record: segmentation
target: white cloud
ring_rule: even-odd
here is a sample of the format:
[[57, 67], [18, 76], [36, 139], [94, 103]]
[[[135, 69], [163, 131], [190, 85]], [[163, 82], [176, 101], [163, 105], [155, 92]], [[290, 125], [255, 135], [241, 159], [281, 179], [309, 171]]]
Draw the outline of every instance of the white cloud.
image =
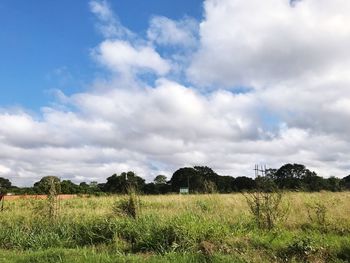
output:
[[121, 24], [109, 5], [107, 1], [100, 1], [92, 0], [90, 3], [91, 12], [97, 17], [98, 21], [97, 26], [106, 39], [100, 43], [97, 47], [92, 50], [92, 55], [98, 62], [106, 67], [113, 72], [121, 74], [122, 78], [133, 78], [138, 73], [151, 72], [160, 75], [165, 75], [170, 71], [171, 67], [170, 62], [162, 58], [152, 45], [147, 44], [145, 41], [138, 37], [132, 32]]
[[157, 44], [162, 45], [186, 46], [189, 47], [196, 45], [196, 33], [198, 30], [198, 25], [195, 19], [189, 18], [185, 18], [179, 21], [175, 21], [163, 16], [156, 16], [151, 19], [149, 28], [147, 32], [147, 35], [149, 39]]
[[155, 51], [153, 47], [141, 45], [142, 46], [133, 46], [128, 42], [120, 40], [105, 40], [94, 50], [93, 55], [100, 63], [104, 65], [111, 70], [114, 71], [123, 73], [124, 75], [133, 74], [138, 71], [143, 70], [148, 70], [156, 73], [160, 75], [164, 75], [170, 71], [170, 63], [164, 59]]
[[[253, 102], [238, 95], [220, 91], [208, 97], [172, 81], [161, 79], [154, 88], [145, 88], [129, 89], [117, 88], [101, 93], [82, 93], [67, 97], [65, 101], [75, 106], [77, 112], [65, 112], [45, 107], [42, 113], [43, 119], [37, 120], [24, 112], [4, 113], [0, 114], [0, 119], [5, 125], [0, 130], [1, 162], [16, 183], [28, 183], [47, 174], [54, 174], [77, 180], [75, 176], [83, 176], [101, 181], [114, 172], [120, 172], [124, 169], [134, 169], [147, 179], [152, 179], [159, 169], [170, 171], [185, 163], [192, 164], [209, 162], [208, 153], [217, 151], [216, 147], [220, 146], [220, 152], [229, 140], [235, 141], [246, 137], [246, 133], [256, 133], [249, 119], [248, 113]], [[241, 119], [247, 119], [242, 124]]]
[[[146, 179], [151, 179], [160, 172], [170, 175], [175, 169], [187, 165], [209, 165], [220, 173], [236, 176], [251, 176], [254, 163], [265, 163], [270, 167], [277, 167], [288, 162], [303, 163], [323, 176], [346, 176], [349, 170], [350, 147], [349, 143], [350, 125], [348, 121], [350, 112], [350, 78], [348, 72], [350, 35], [349, 22], [350, 2], [343, 0], [304, 0], [291, 7], [290, 1], [274, 0], [206, 0], [205, 5], [205, 18], [200, 24], [198, 49], [193, 58], [190, 54], [194, 47], [192, 43], [196, 35], [194, 22], [175, 21], [162, 17], [154, 17], [151, 21], [147, 39], [129, 37], [128, 31], [120, 24], [106, 2], [91, 1], [90, 6], [102, 25], [111, 27], [101, 28], [106, 38], [94, 50], [93, 54], [95, 59], [113, 73], [112, 78], [97, 82], [87, 91], [68, 96], [58, 91], [59, 101], [55, 106], [42, 108], [41, 113], [35, 116], [24, 111], [0, 110], [0, 176], [6, 176], [19, 185], [29, 184], [45, 175], [52, 174], [78, 181], [102, 181], [113, 173], [134, 170]], [[189, 54], [184, 63], [173, 54], [160, 56], [159, 47], [174, 47], [184, 54]], [[171, 76], [174, 62], [182, 70], [187, 70], [193, 85], [185, 84], [183, 79]], [[252, 88], [245, 93], [236, 94], [221, 87], [239, 87], [243, 85]], [[138, 77], [142, 73], [151, 73], [153, 79], [157, 78], [154, 84], [142, 82]], [[203, 90], [202, 86], [210, 86], [210, 92]], [[187, 68], [188, 59], [191, 65]]]
[[[317, 170], [322, 175], [331, 175], [343, 176], [349, 155], [349, 142], [333, 135], [318, 135], [301, 128], [290, 128], [285, 124], [273, 130], [266, 130], [260, 111], [261, 103], [255, 94], [235, 94], [224, 91], [216, 91], [208, 95], [201, 94], [192, 89], [165, 79], [160, 79], [154, 88], [125, 89], [116, 87], [104, 92], [75, 94], [65, 100], [78, 110], [74, 112], [65, 112], [51, 108], [43, 108], [42, 119], [38, 120], [24, 112], [6, 113], [0, 114], [0, 119], [5, 125], [0, 128], [0, 164], [8, 177], [17, 184], [29, 184], [47, 174], [52, 174], [77, 181], [86, 180], [102, 181], [115, 172], [134, 170], [146, 179], [151, 180], [160, 171], [166, 171], [169, 176], [176, 169], [185, 165], [209, 165], [219, 172], [235, 176], [250, 175], [252, 164], [262, 162], [276, 168], [286, 162], [302, 162]], [[327, 151], [321, 146], [326, 144], [333, 145]]]
[[99, 31], [101, 32], [104, 37], [109, 38], [113, 38], [130, 37], [134, 36], [132, 32], [126, 28], [122, 26], [113, 12], [107, 1], [103, 0], [97, 1], [98, 0], [93, 0], [89, 2], [91, 12], [96, 16], [99, 21], [96, 26]]
[[259, 87], [281, 82], [326, 74], [332, 69], [336, 71], [349, 67], [350, 55], [347, 48], [350, 44], [350, 28], [346, 25], [350, 24], [350, 2], [346, 0], [327, 1], [311, 0], [300, 1], [295, 7], [291, 7], [288, 0], [269, 0], [265, 1], [255, 0], [248, 1], [238, 0], [206, 0], [205, 5], [205, 20], [200, 23], [200, 47], [188, 72], [189, 76], [197, 83], [205, 86], [211, 84], [228, 86], [243, 85]]

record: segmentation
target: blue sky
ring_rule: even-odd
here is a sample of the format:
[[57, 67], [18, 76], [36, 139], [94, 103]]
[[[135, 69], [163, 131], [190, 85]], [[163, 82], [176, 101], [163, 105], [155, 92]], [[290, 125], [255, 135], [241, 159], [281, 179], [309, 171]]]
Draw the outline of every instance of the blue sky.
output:
[[0, 5], [0, 177], [8, 178], [17, 185], [29, 185], [47, 175], [54, 175], [77, 182], [104, 181], [109, 175], [132, 170], [150, 182], [158, 174], [170, 175], [177, 169], [184, 166], [207, 165], [220, 174], [236, 176], [252, 176], [253, 164], [261, 164], [277, 169], [285, 163], [301, 163], [325, 177], [334, 176], [343, 177], [349, 173], [350, 145], [350, 78], [348, 72], [350, 65], [350, 0], [321, 1], [317, 0], [294, 1], [292, 6], [289, 0], [193, 0], [189, 1], [83, 0], [37, 1], [1, 0]]
[[[85, 89], [97, 77], [104, 74], [103, 70], [91, 60], [90, 52], [103, 38], [94, 26], [96, 19], [90, 11], [89, 6], [89, 1], [83, 0], [67, 0], [53, 1], [39, 0], [35, 1], [3, 0], [0, 4], [0, 56], [1, 60], [0, 67], [0, 106], [12, 107], [16, 106], [29, 108], [33, 110], [37, 110], [54, 99], [51, 90], [59, 89], [69, 95]], [[152, 16], [161, 14], [172, 19], [180, 19], [187, 15], [199, 19], [202, 15], [202, 0], [196, 0], [187, 1], [183, 0], [176, 1], [152, 0], [146, 1], [134, 0], [119, 0], [108, 3], [119, 18], [122, 24], [137, 34], [145, 35], [149, 21]]]

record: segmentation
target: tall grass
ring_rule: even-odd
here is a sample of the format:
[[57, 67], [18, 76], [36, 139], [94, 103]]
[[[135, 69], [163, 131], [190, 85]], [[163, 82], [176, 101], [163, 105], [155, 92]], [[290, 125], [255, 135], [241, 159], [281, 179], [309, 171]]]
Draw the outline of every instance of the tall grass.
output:
[[[61, 201], [60, 217], [53, 221], [37, 213], [36, 207], [45, 205], [46, 200], [19, 200], [7, 202], [7, 209], [1, 213], [0, 232], [0, 249], [5, 249], [9, 255], [13, 251], [20, 251], [21, 257], [46, 257], [44, 252], [62, 254], [65, 259], [71, 257], [69, 251], [78, 251], [77, 259], [85, 248], [92, 248], [97, 259], [101, 253], [106, 261], [118, 258], [128, 258], [128, 254], [140, 254], [158, 260], [162, 258], [166, 261], [174, 258], [193, 258], [197, 260], [232, 260], [244, 262], [267, 262], [288, 260], [293, 258], [297, 261], [304, 260], [312, 262], [350, 261], [349, 249], [350, 245], [350, 193], [287, 193], [285, 197], [290, 201], [290, 213], [288, 219], [270, 231], [258, 228], [249, 213], [249, 208], [243, 195], [237, 194], [186, 195], [152, 196], [141, 196], [142, 213], [135, 217], [115, 215], [113, 208], [116, 201], [129, 200], [130, 196], [122, 196], [79, 198]], [[311, 222], [306, 204], [315, 201], [323, 203], [332, 202], [332, 206], [327, 207], [327, 224], [321, 228]], [[301, 257], [305, 252], [308, 257]], [[141, 260], [136, 255], [135, 260]], [[0, 263], [2, 254], [0, 250]]]

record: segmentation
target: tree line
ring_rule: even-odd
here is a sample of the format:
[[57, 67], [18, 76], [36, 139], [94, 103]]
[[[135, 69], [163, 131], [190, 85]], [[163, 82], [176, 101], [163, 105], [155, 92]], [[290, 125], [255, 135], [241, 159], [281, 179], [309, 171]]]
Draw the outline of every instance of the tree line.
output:
[[[0, 177], [0, 193], [27, 194], [47, 194], [49, 189], [49, 182], [53, 179], [58, 186], [60, 194], [93, 194], [97, 195], [108, 194], [124, 194], [128, 192], [128, 189], [132, 188], [143, 194], [157, 194], [178, 193], [180, 188], [188, 188], [190, 193], [228, 193], [246, 191], [253, 191], [259, 187], [259, 181], [262, 177], [252, 178], [245, 176], [234, 177], [226, 175], [219, 175], [209, 167], [205, 166], [194, 166], [181, 168], [174, 172], [169, 181], [165, 175], [159, 175], [154, 178], [153, 182], [148, 183], [142, 178], [132, 171], [115, 174], [107, 178], [105, 183], [92, 182], [88, 183], [84, 182], [76, 184], [69, 180], [61, 180], [55, 176], [45, 176], [31, 187], [19, 187], [13, 186], [9, 179]], [[350, 174], [342, 179], [334, 177], [324, 178], [311, 171], [301, 164], [286, 164], [278, 169], [267, 169], [264, 177], [264, 181], [275, 187], [283, 190], [300, 191], [322, 191], [320, 190], [335, 191], [350, 190]]]

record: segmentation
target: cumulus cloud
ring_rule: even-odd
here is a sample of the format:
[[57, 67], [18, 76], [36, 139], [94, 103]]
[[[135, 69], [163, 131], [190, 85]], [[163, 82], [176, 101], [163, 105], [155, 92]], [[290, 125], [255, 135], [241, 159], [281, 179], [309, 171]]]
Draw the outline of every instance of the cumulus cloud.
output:
[[105, 40], [94, 50], [93, 55], [101, 64], [106, 66], [109, 69], [113, 71], [120, 72], [125, 75], [133, 74], [141, 70], [148, 70], [153, 72], [159, 75], [163, 75], [169, 72], [170, 68], [170, 63], [161, 57], [152, 47], [143, 45], [139, 46], [132, 46], [132, 44], [126, 41], [118, 40]]
[[139, 37], [121, 24], [109, 5], [107, 1], [98, 1], [94, 0], [90, 2], [90, 10], [98, 19], [97, 27], [104, 36], [105, 38], [96, 48], [92, 49], [92, 56], [102, 65], [114, 73], [120, 73], [122, 77], [132, 78], [139, 73], [149, 72], [159, 75], [165, 75], [170, 71], [171, 67], [170, 62], [163, 58], [161, 56], [151, 44]]
[[[42, 114], [43, 118], [38, 120], [24, 112], [0, 114], [0, 120], [5, 124], [0, 131], [0, 135], [2, 175], [11, 176], [16, 183], [27, 184], [47, 174], [54, 174], [77, 181], [86, 180], [102, 181], [112, 173], [127, 170], [134, 170], [149, 181], [160, 171], [169, 173], [184, 165], [209, 165], [221, 173], [235, 176], [250, 175], [251, 163], [263, 162], [276, 167], [285, 162], [297, 162], [304, 161], [324, 175], [342, 175], [343, 171], [339, 166], [347, 163], [349, 144], [345, 141], [332, 135], [315, 135], [304, 129], [290, 128], [285, 124], [280, 126], [273, 132], [264, 128], [263, 117], [259, 112], [260, 103], [254, 94], [235, 94], [225, 91], [216, 91], [206, 96], [192, 89], [166, 79], [160, 79], [154, 87], [131, 89], [115, 88], [104, 92], [75, 94], [67, 98], [67, 103], [74, 105], [77, 110], [65, 112], [51, 108], [44, 108]], [[329, 142], [332, 146], [330, 153], [321, 146]]]
[[329, 69], [344, 71], [349, 65], [349, 53], [347, 48], [350, 44], [350, 30], [348, 26], [349, 22], [350, 2], [346, 0], [326, 1], [311, 0], [300, 1], [293, 8], [287, 0], [250, 1], [234, 0], [206, 0], [205, 5], [205, 18], [200, 25], [200, 40], [201, 46], [196, 55], [188, 72], [193, 81], [205, 86], [211, 84], [227, 86], [240, 85], [253, 86], [257, 88], [279, 82], [318, 76], [329, 73]]
[[308, 130], [314, 133], [336, 134], [342, 138], [348, 138], [350, 127], [347, 121], [348, 115], [347, 102], [350, 95], [350, 79], [348, 73], [350, 53], [347, 48], [350, 44], [350, 29], [346, 26], [349, 22], [350, 2], [345, 0], [327, 1], [310, 0], [306, 1], [285, 1], [275, 0], [261, 1], [255, 0], [251, 1], [207, 0], [205, 4], [205, 18], [200, 24], [200, 45], [187, 72], [192, 81], [200, 86], [223, 87], [227, 88], [245, 86], [251, 88], [266, 110], [271, 113], [277, 120], [285, 122], [288, 126]]
[[147, 35], [149, 39], [157, 44], [162, 45], [185, 46], [191, 47], [196, 44], [196, 35], [198, 31], [198, 25], [197, 21], [192, 18], [185, 18], [179, 21], [175, 21], [163, 16], [156, 16], [151, 19], [149, 28], [147, 32]]
[[[77, 175], [81, 176], [86, 171], [88, 177], [95, 178], [99, 172], [107, 165], [104, 176], [122, 168], [127, 169], [135, 169], [142, 175], [149, 179], [156, 173], [154, 163], [160, 163], [160, 167], [174, 168], [181, 163], [201, 163], [207, 161], [206, 153], [196, 148], [200, 145], [204, 146], [216, 138], [224, 141], [246, 137], [246, 131], [250, 129], [255, 132], [249, 121], [242, 121], [250, 102], [243, 100], [237, 95], [219, 92], [207, 97], [179, 84], [164, 79], [159, 80], [156, 87], [135, 90], [121, 89], [113, 89], [105, 93], [92, 94], [86, 93], [76, 94], [69, 98], [69, 102], [79, 109], [78, 112], [64, 112], [49, 108], [42, 109], [43, 120], [36, 120], [25, 112], [11, 113], [4, 113], [0, 116], [0, 120], [5, 124], [0, 131], [3, 153], [2, 159], [6, 168], [6, 173], [13, 172], [16, 178], [23, 180], [27, 176], [36, 178], [40, 175], [49, 174], [59, 174], [76, 180]], [[230, 113], [224, 112], [228, 109], [232, 109]], [[19, 161], [12, 162], [13, 158]], [[222, 114], [226, 115], [220, 119]]]
[[[44, 107], [35, 115], [22, 110], [1, 109], [0, 114], [0, 176], [7, 177], [19, 185], [29, 185], [44, 175], [53, 174], [78, 182], [96, 180], [101, 182], [112, 173], [133, 170], [149, 181], [160, 172], [169, 175], [177, 168], [188, 165], [208, 165], [220, 173], [234, 176], [251, 175], [254, 163], [262, 163], [277, 168], [287, 162], [303, 163], [323, 176], [345, 176], [349, 169], [350, 147], [349, 143], [350, 125], [348, 121], [350, 113], [350, 78], [347, 72], [349, 57], [348, 47], [350, 43], [349, 17], [350, 3], [344, 0], [311, 0], [294, 2], [277, 0], [205, 0], [205, 16], [198, 29], [194, 20], [190, 19], [176, 21], [160, 16], [153, 16], [145, 40], [141, 36], [129, 38], [129, 31], [119, 23], [106, 1], [90, 1], [90, 8], [98, 19], [105, 38], [93, 51], [93, 57], [111, 73], [111, 77], [91, 86], [90, 90], [68, 96], [58, 91], [59, 100], [54, 106]], [[160, 55], [160, 49], [169, 47], [190, 54], [198, 46], [193, 57], [188, 54], [186, 63], [181, 63], [173, 53]], [[189, 79], [178, 78], [171, 75], [174, 63], [188, 74]], [[151, 74], [152, 81], [148, 82], [139, 78], [140, 74]]]

